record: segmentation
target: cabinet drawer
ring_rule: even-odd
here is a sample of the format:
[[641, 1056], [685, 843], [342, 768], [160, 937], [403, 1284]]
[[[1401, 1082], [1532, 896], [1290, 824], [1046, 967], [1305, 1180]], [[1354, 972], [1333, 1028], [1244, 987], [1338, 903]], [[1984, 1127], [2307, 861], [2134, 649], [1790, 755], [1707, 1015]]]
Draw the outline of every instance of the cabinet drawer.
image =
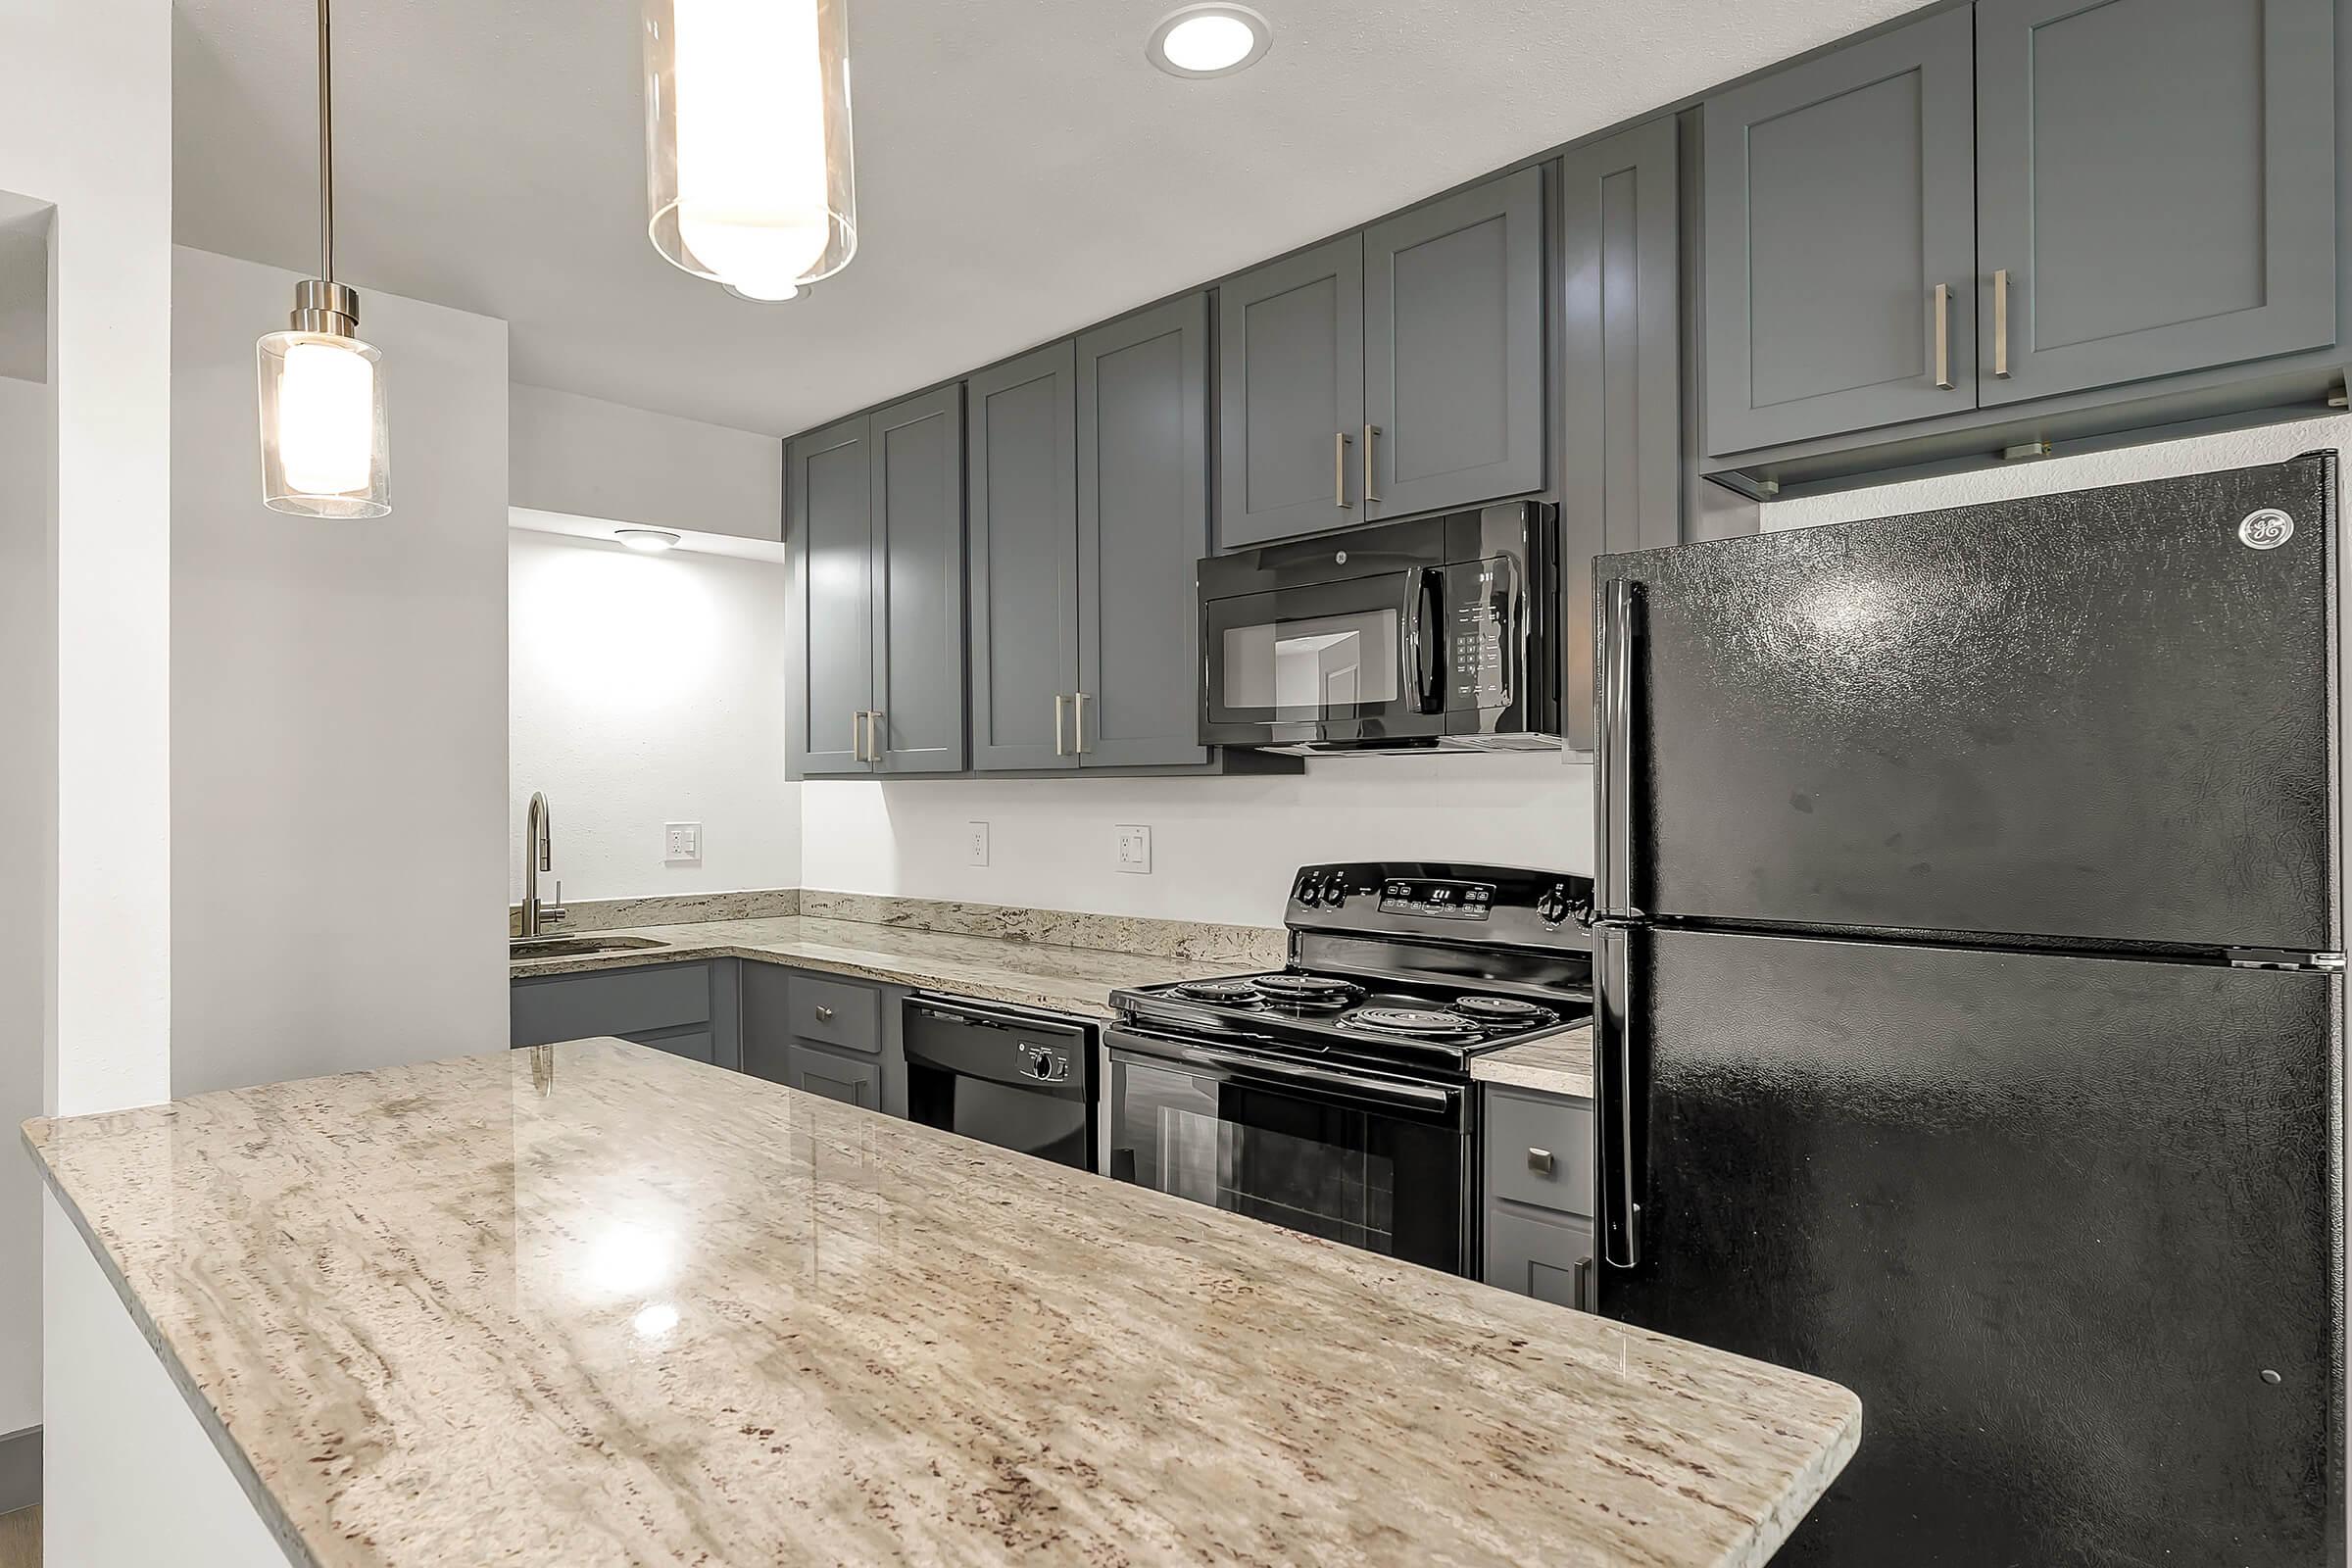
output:
[[1486, 1187], [1489, 1196], [1573, 1215], [1591, 1216], [1593, 1202], [1592, 1112], [1587, 1104], [1544, 1096], [1521, 1094], [1491, 1088], [1486, 1091], [1484, 1135]]
[[628, 1036], [710, 1022], [712, 1009], [710, 964], [690, 963], [621, 969], [515, 981], [511, 987], [511, 1045], [524, 1047], [594, 1036]]
[[791, 1032], [801, 1039], [868, 1054], [880, 1053], [882, 1044], [880, 993], [875, 989], [851, 982], [832, 981], [796, 972], [791, 981], [789, 1012]]
[[1595, 1310], [1597, 1256], [1590, 1224], [1577, 1220], [1548, 1220], [1490, 1205], [1486, 1212], [1484, 1280], [1487, 1284], [1559, 1305], [1587, 1311]]

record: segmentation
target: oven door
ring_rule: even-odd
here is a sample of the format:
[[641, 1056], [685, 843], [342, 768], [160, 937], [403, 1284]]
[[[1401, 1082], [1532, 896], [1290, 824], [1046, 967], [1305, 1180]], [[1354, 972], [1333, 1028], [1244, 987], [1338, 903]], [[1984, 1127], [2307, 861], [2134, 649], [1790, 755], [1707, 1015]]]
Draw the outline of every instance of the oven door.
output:
[[1113, 1029], [1105, 1035], [1108, 1086], [1105, 1101], [1105, 1170], [1114, 1178], [1450, 1273], [1468, 1274], [1473, 1266], [1474, 1139], [1466, 1088], [1289, 1060]]
[[1205, 665], [1201, 740], [1210, 745], [1255, 745], [1435, 737], [1446, 733], [1446, 673], [1443, 646], [1445, 568], [1425, 565], [1396, 572], [1203, 600], [1201, 610]]

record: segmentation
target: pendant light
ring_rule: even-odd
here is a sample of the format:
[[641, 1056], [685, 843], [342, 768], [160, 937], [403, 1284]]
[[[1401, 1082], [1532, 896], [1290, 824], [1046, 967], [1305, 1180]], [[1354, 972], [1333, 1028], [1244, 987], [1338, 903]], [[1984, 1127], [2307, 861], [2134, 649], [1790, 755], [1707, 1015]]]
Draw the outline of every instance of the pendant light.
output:
[[673, 265], [749, 300], [781, 301], [849, 265], [857, 246], [848, 53], [848, 0], [643, 0], [643, 38], [650, 236], [657, 251]]
[[262, 336], [257, 349], [265, 506], [281, 513], [338, 518], [380, 517], [390, 513], [385, 394], [378, 350], [358, 338], [358, 292], [334, 279], [329, 0], [316, 0], [318, 76], [319, 276], [297, 283], [289, 328]]

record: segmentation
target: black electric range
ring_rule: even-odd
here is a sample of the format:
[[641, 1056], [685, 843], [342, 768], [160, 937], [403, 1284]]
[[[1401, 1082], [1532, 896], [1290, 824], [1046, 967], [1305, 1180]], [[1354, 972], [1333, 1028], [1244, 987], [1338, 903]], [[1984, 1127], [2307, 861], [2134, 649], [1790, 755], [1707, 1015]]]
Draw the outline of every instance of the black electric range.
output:
[[1477, 1105], [1468, 1071], [1473, 1056], [1583, 1025], [1591, 1016], [1590, 879], [1563, 873], [1453, 863], [1370, 862], [1304, 867], [1294, 881], [1286, 918], [1290, 961], [1282, 970], [1116, 991], [1114, 1023], [1105, 1030], [1104, 1168], [1115, 1177], [1456, 1273], [1476, 1267]]

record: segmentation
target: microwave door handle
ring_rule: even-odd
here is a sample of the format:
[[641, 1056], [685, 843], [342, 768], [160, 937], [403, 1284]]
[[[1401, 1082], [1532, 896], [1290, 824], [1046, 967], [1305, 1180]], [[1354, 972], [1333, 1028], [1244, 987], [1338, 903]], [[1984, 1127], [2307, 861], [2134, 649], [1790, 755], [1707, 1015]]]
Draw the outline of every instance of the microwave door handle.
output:
[[1432, 712], [1442, 710], [1440, 686], [1443, 674], [1443, 568], [1423, 566], [1409, 572], [1406, 602], [1405, 675], [1416, 712]]

